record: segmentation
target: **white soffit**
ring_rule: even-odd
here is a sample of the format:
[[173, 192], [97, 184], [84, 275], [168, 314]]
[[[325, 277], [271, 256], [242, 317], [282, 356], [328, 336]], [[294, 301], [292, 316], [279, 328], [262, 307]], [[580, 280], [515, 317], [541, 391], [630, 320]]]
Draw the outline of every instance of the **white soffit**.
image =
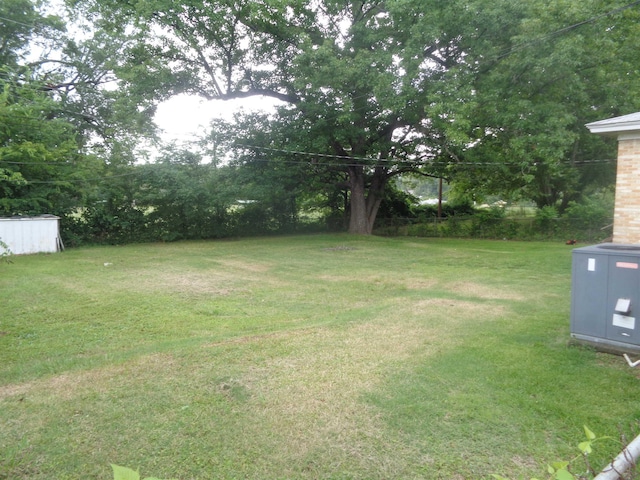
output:
[[640, 112], [612, 118], [586, 124], [586, 127], [593, 133], [607, 135], [616, 135], [624, 133], [640, 132]]

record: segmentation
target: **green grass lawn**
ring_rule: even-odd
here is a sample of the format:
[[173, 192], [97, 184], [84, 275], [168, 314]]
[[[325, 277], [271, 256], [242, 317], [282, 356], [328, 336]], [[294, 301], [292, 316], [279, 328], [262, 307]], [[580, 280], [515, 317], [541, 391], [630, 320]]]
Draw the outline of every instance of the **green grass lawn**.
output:
[[[571, 248], [563, 244], [461, 240], [332, 236], [316, 236], [72, 249], [60, 254], [12, 257], [13, 263], [0, 265], [0, 479], [110, 479], [112, 463], [139, 469], [143, 476], [186, 479], [478, 479], [494, 473], [515, 478], [544, 477], [547, 462], [575, 457], [585, 424], [599, 436], [636, 435], [640, 408], [639, 375], [618, 357], [569, 344]], [[596, 446], [591, 462], [599, 469], [622, 448], [613, 440]]]

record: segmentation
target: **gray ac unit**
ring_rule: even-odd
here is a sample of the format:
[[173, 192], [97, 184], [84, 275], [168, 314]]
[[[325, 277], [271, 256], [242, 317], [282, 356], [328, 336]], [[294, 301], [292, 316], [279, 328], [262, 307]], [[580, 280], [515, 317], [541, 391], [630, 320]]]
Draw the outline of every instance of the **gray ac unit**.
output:
[[606, 243], [574, 249], [573, 254], [571, 310], [571, 336], [577, 340], [593, 345], [603, 350], [622, 352], [640, 352], [640, 245]]

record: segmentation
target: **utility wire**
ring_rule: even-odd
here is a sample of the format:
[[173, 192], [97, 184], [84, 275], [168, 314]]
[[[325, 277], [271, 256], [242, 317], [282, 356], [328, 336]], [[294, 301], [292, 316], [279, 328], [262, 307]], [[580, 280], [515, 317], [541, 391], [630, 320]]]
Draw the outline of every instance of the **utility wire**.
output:
[[631, 3], [614, 9], [604, 13], [562, 28], [549, 33], [541, 37], [512, 47], [506, 52], [501, 54], [496, 57], [497, 60], [501, 59], [513, 53], [529, 46], [534, 45], [563, 34], [582, 26], [616, 14], [633, 7], [640, 5], [640, 0], [637, 0]]
[[[347, 156], [326, 154], [314, 152], [310, 152], [290, 150], [278, 149], [267, 147], [263, 147], [252, 145], [240, 144], [236, 144], [231, 148], [243, 148], [247, 149], [260, 150], [293, 155], [297, 155], [324, 158], [329, 158], [341, 160], [347, 160], [371, 162], [379, 163], [385, 160], [368, 157]], [[393, 160], [386, 160], [386, 161], [391, 161], [395, 163]]]
[[[506, 165], [521, 165], [517, 162], [447, 162], [432, 160], [410, 160], [378, 159], [370, 157], [344, 156], [338, 155], [324, 154], [315, 152], [301, 151], [282, 149], [243, 144], [236, 144], [235, 147], [253, 150], [258, 150], [277, 153], [287, 155], [312, 157], [312, 159], [317, 158], [358, 161], [368, 161], [378, 164], [382, 163], [399, 164], [430, 165], [468, 165], [472, 166], [481, 165], [493, 165], [497, 166]], [[354, 166], [361, 164], [349, 163], [339, 163], [333, 162], [329, 163], [325, 163], [306, 161], [296, 161], [300, 164], [312, 163], [314, 165]], [[573, 162], [562, 162], [567, 164], [606, 163], [617, 162], [613, 159], [603, 159], [599, 160], [584, 160]]]
[[[399, 161], [394, 164], [400, 167], [408, 167], [429, 166], [433, 167], [460, 166], [479, 168], [521, 166], [518, 162], [454, 162], [434, 161], [425, 163], [412, 161]], [[25, 179], [26, 185], [33, 184], [39, 184], [60, 185], [77, 183], [98, 182], [107, 182], [113, 179], [140, 175], [144, 173], [140, 169], [127, 173], [110, 175], [106, 175], [102, 177], [86, 178], [75, 178], [60, 180], [29, 180]], [[345, 167], [357, 165], [352, 163], [317, 162], [311, 163], [307, 161], [293, 160], [280, 160], [279, 163], [287, 165], [291, 165], [311, 167], [321, 166], [332, 167]], [[572, 162], [560, 162], [566, 165], [570, 165], [578, 167], [590, 164], [601, 164], [616, 163], [615, 159], [603, 159], [601, 160], [588, 160]], [[245, 164], [254, 162], [269, 163], [273, 162], [273, 159], [264, 157], [257, 157], [245, 162]], [[0, 160], [3, 163], [10, 163], [5, 161]], [[42, 166], [51, 166], [45, 164]]]
[[36, 23], [34, 22], [30, 24], [29, 24], [12, 19], [1, 16], [0, 15], [0, 20], [7, 22], [8, 22], [23, 26], [30, 28], [36, 27]]
[[54, 184], [61, 185], [71, 183], [81, 183], [88, 182], [103, 181], [108, 180], [114, 178], [134, 176], [139, 174], [140, 172], [137, 171], [124, 174], [120, 174], [110, 175], [102, 177], [88, 178], [79, 178], [60, 180], [24, 180], [29, 184]]
[[32, 165], [50, 167], [50, 166], [71, 167], [77, 167], [81, 165], [71, 163], [53, 162], [32, 162], [16, 161], [12, 161], [4, 160], [0, 159], [0, 163], [8, 164], [13, 165]]
[[[423, 161], [399, 160], [393, 163], [394, 166], [444, 166], [487, 167], [522, 166], [517, 162], [470, 162]], [[323, 166], [338, 167], [361, 166], [362, 164], [346, 162], [314, 162], [298, 160], [290, 160], [282, 159], [277, 162], [288, 165], [307, 166]], [[22, 162], [0, 160], [0, 163], [10, 165], [23, 165], [48, 167], [81, 167], [81, 165], [54, 163]], [[613, 164], [618, 161], [614, 159], [602, 159], [600, 160], [581, 160], [572, 162], [562, 161], [560, 163], [567, 166], [582, 166], [592, 164]], [[275, 160], [271, 158], [263, 157], [258, 157], [240, 161], [245, 164], [256, 162], [271, 163]], [[136, 171], [127, 174], [113, 175], [116, 177], [120, 176], [133, 175], [140, 173]], [[157, 164], [151, 163], [152, 166]]]

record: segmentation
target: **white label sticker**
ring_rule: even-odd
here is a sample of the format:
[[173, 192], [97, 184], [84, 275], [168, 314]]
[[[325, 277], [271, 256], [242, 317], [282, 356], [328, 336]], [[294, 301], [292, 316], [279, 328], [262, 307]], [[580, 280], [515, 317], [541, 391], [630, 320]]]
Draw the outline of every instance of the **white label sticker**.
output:
[[613, 325], [619, 327], [633, 330], [635, 327], [635, 318], [617, 314], [613, 314]]
[[589, 258], [588, 261], [588, 271], [592, 271], [591, 272], [595, 271], [596, 265], [596, 263], [595, 258]]
[[616, 312], [624, 313], [628, 313], [630, 308], [630, 304], [631, 300], [626, 298], [619, 298], [616, 303], [616, 305], [614, 309]]

